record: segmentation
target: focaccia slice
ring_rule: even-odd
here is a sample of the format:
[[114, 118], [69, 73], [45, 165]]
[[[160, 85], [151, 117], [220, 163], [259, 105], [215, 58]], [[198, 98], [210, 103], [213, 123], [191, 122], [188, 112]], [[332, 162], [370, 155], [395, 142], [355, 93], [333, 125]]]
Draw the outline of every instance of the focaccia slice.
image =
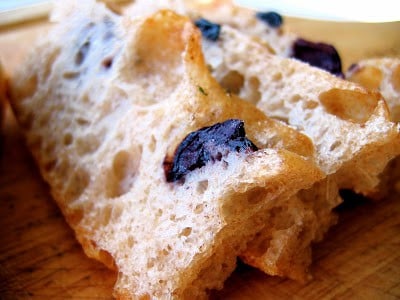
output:
[[[248, 242], [267, 225], [271, 210], [277, 210], [298, 192], [323, 179], [324, 175], [313, 163], [313, 147], [308, 138], [283, 124], [269, 119], [251, 104], [226, 93], [209, 74], [201, 52], [200, 33], [190, 20], [166, 10], [145, 18], [120, 17], [96, 2], [84, 1], [70, 11], [32, 53], [14, 79], [12, 89], [12, 106], [43, 176], [50, 186], [51, 192], [88, 256], [95, 258], [119, 272], [114, 294], [119, 298], [202, 298], [209, 289], [221, 288], [224, 280], [234, 269], [237, 256], [245, 249]], [[223, 144], [211, 139], [204, 142], [200, 150], [190, 145], [199, 132], [206, 132], [225, 123], [244, 124], [247, 136], [242, 127], [237, 127], [232, 141], [223, 137]], [[202, 157], [190, 166], [183, 163], [176, 178], [170, 173], [183, 157], [191, 158], [193, 153], [180, 152], [187, 149]]]
[[[308, 267], [311, 262], [311, 245], [321, 240], [324, 235], [331, 226], [336, 223], [337, 217], [332, 211], [341, 201], [335, 180], [326, 180], [313, 186], [307, 194], [308, 200], [304, 195], [300, 196], [296, 195], [285, 204], [285, 208], [274, 212], [268, 221], [263, 232], [258, 235], [253, 242], [249, 244], [249, 248], [256, 249], [256, 254], [247, 252], [246, 258], [241, 257], [246, 261], [259, 268], [268, 274], [289, 277], [297, 280], [304, 281], [310, 278]], [[125, 5], [118, 9], [113, 5], [113, 10], [117, 9], [122, 14], [139, 17], [153, 13], [161, 8], [170, 7], [179, 12], [190, 16], [193, 20], [197, 20], [197, 14], [194, 9], [200, 4], [195, 1], [165, 1], [161, 0], [149, 2], [138, 0], [124, 2], [124, 5], [128, 4], [127, 9]], [[297, 151], [301, 144], [300, 140], [290, 146], [290, 150]], [[58, 13], [65, 14], [65, 8]], [[233, 96], [235, 91], [228, 91]], [[263, 134], [262, 129], [259, 134]]]

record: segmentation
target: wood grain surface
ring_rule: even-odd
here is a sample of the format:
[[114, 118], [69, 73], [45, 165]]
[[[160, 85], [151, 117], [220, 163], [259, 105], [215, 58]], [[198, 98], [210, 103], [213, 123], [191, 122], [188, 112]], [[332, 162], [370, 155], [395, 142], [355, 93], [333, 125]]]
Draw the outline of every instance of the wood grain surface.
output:
[[[50, 196], [48, 187], [43, 181], [26, 147], [9, 109], [2, 129], [0, 169], [0, 299], [112, 299], [112, 288], [117, 276], [97, 262], [86, 257]], [[338, 210], [340, 222], [327, 233], [325, 241], [315, 246], [313, 252], [314, 262], [311, 268], [315, 279], [305, 284], [265, 275], [256, 270], [241, 264], [228, 280], [223, 290], [212, 294], [212, 299], [400, 299], [400, 208], [399, 195], [394, 194], [382, 202], [374, 203], [354, 198]], [[331, 42], [337, 46], [346, 67], [352, 62], [365, 57], [388, 55], [400, 55], [400, 23], [380, 24], [359, 24], [314, 22], [289, 18], [288, 24], [292, 29], [307, 38]], [[44, 21], [0, 29], [0, 58], [7, 72], [12, 73], [21, 62], [25, 54], [31, 47], [36, 37], [43, 34], [47, 27]]]

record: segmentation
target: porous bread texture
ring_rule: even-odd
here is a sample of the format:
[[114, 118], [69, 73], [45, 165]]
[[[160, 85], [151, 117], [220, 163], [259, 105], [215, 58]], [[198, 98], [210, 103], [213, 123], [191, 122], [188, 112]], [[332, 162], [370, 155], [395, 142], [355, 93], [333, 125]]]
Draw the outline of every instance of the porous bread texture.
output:
[[[281, 208], [272, 212], [265, 227], [248, 246], [247, 250], [240, 257], [249, 264], [258, 268], [268, 274], [282, 276], [301, 281], [305, 281], [311, 278], [308, 267], [311, 261], [311, 244], [320, 241], [323, 235], [337, 220], [336, 215], [332, 212], [333, 208], [340, 204], [341, 200], [335, 180], [326, 180], [315, 185], [305, 194], [294, 196], [285, 203], [285, 209]], [[178, 12], [189, 16], [192, 20], [196, 19], [205, 12], [215, 13], [215, 17], [224, 18], [223, 22], [228, 22], [229, 17], [237, 11], [237, 15], [231, 19], [235, 22], [249, 22], [249, 26], [258, 28], [260, 32], [266, 30], [266, 24], [255, 19], [255, 13], [235, 7], [230, 1], [214, 1], [208, 4], [202, 4], [197, 1], [165, 1], [161, 0], [152, 2], [137, 0], [123, 10], [123, 14], [133, 16], [148, 15], [162, 8], [171, 7]], [[237, 83], [234, 75], [230, 77], [221, 84], [229, 84], [232, 89], [226, 88], [231, 95], [237, 92], [232, 83]], [[274, 37], [284, 33], [280, 30], [270, 28], [271, 32], [268, 31], [267, 36]], [[284, 147], [295, 151], [301, 143], [295, 141], [290, 148]], [[259, 129], [260, 137], [266, 134]], [[247, 27], [238, 23], [236, 27]], [[266, 135], [264, 138], [271, 139]], [[243, 12], [246, 16], [243, 19]], [[204, 16], [208, 18], [209, 14]]]
[[[280, 119], [297, 128], [311, 138], [316, 146], [318, 163], [327, 174], [336, 174], [339, 188], [348, 188], [371, 197], [380, 193], [379, 176], [389, 160], [400, 152], [397, 126], [388, 122], [386, 104], [379, 93], [369, 92], [357, 86], [348, 83], [322, 71], [291, 59], [282, 59], [271, 54], [283, 57], [291, 56], [293, 41], [298, 37], [283, 28], [274, 29], [256, 18], [253, 10], [237, 6], [230, 0], [217, 0], [204, 4], [199, 1], [183, 1], [186, 6], [186, 13], [193, 17], [197, 15], [222, 25], [220, 37], [217, 42], [204, 39], [204, 53], [213, 75], [225, 88], [254, 103], [269, 116]], [[386, 93], [393, 97], [392, 87], [385, 86]], [[398, 80], [399, 75], [394, 75], [394, 80]], [[393, 102], [389, 100], [389, 109]]]
[[346, 79], [360, 84], [366, 88], [372, 90], [376, 90], [380, 92], [387, 102], [391, 116], [393, 122], [400, 122], [400, 58], [393, 58], [385, 57], [383, 58], [373, 58], [362, 60], [352, 65], [346, 73], [345, 75]]
[[[385, 99], [389, 109], [391, 120], [398, 123], [400, 120], [400, 58], [393, 58], [385, 57], [383, 58], [373, 58], [362, 60], [352, 65], [345, 74], [346, 79], [360, 84], [366, 88], [372, 90], [379, 91]], [[389, 163], [381, 175], [381, 179], [378, 191], [374, 194], [374, 198], [382, 198], [390, 194], [393, 190], [400, 191], [400, 158], [396, 157]]]
[[330, 227], [337, 222], [336, 214], [332, 214], [332, 210], [341, 203], [336, 182], [332, 177], [327, 177], [326, 179], [313, 185], [313, 187], [309, 189], [301, 191], [280, 206], [268, 212], [269, 216], [267, 225], [262, 229], [248, 245], [246, 249], [240, 256], [243, 261], [248, 264], [259, 269], [267, 274], [286, 277], [303, 282], [310, 280], [312, 276], [309, 269], [312, 261], [311, 245], [321, 241]]
[[[132, 19], [115, 15], [99, 4], [85, 2], [88, 7], [76, 11], [55, 27], [53, 32], [34, 50], [23, 67], [15, 76], [12, 89], [12, 106], [43, 176], [50, 185], [52, 194], [88, 255], [101, 261], [119, 272], [114, 294], [121, 299], [136, 298], [190, 299], [206, 297], [206, 290], [221, 288], [224, 280], [235, 267], [236, 258], [245, 248], [248, 241], [268, 223], [269, 211], [277, 209], [296, 193], [323, 179], [324, 175], [312, 162], [313, 148], [308, 138], [285, 126], [269, 119], [252, 105], [226, 93], [210, 75], [202, 57], [199, 32], [188, 19], [167, 11], [160, 12], [148, 18]], [[262, 150], [249, 154], [232, 153], [220, 160], [188, 174], [183, 183], [166, 183], [163, 167], [164, 158], [172, 156], [177, 146], [189, 132], [231, 118], [244, 119], [248, 137]], [[302, 156], [286, 150], [292, 146]]]
[[[267, 48], [250, 37], [228, 26], [222, 25], [218, 41], [203, 40], [204, 54], [214, 77], [219, 81], [224, 88], [255, 104], [269, 116], [279, 119], [308, 135], [314, 142], [316, 149], [316, 161], [328, 176], [333, 187], [326, 186], [325, 190], [332, 191], [326, 194], [318, 192], [318, 188], [311, 189], [308, 194], [297, 195], [301, 202], [307, 203], [307, 198], [311, 198], [315, 208], [307, 211], [321, 212], [325, 218], [303, 218], [302, 225], [289, 227], [285, 237], [293, 236], [287, 240], [274, 236], [274, 241], [269, 243], [268, 232], [260, 233], [242, 256], [243, 260], [269, 274], [289, 277], [298, 280], [304, 280], [309, 277], [307, 268], [311, 260], [310, 248], [303, 246], [319, 240], [312, 235], [319, 226], [321, 232], [325, 232], [333, 223], [332, 219], [326, 218], [334, 207], [339, 204], [337, 188], [350, 189], [376, 199], [382, 198], [384, 167], [393, 168], [392, 163], [388, 164], [391, 159], [400, 153], [398, 127], [390, 121], [385, 103], [378, 93], [369, 92], [356, 85], [341, 80], [323, 71], [294, 60], [281, 58], [270, 54]], [[260, 236], [268, 237], [266, 244]], [[290, 218], [296, 225], [296, 217]]]
[[316, 148], [316, 162], [327, 175], [335, 174], [339, 188], [347, 188], [366, 195], [374, 193], [379, 182], [379, 175], [390, 159], [399, 154], [400, 148], [398, 126], [390, 121], [387, 105], [379, 93], [366, 90], [360, 86], [336, 77], [324, 71], [292, 59], [271, 55], [264, 46], [246, 35], [228, 26], [222, 25], [219, 40], [214, 42], [203, 38], [203, 49], [205, 57], [214, 77], [227, 89], [236, 93], [242, 98], [253, 103], [269, 116], [283, 121], [310, 137]]

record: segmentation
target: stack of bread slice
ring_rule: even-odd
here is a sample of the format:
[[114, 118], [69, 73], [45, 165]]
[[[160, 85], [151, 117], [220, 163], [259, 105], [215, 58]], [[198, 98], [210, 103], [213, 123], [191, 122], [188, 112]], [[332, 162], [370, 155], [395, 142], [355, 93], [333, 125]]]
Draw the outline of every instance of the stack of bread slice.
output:
[[[124, 299], [137, 298], [193, 299], [206, 297], [209, 290], [221, 288], [224, 281], [234, 269], [238, 257], [270, 274], [286, 276], [302, 280], [308, 277], [307, 268], [311, 261], [310, 244], [319, 240], [336, 219], [331, 210], [340, 203], [338, 188], [350, 188], [365, 194], [373, 194], [379, 182], [379, 176], [389, 160], [400, 152], [398, 129], [390, 120], [385, 102], [378, 94], [297, 61], [271, 55], [267, 46], [228, 25], [223, 25], [217, 41], [204, 40], [183, 3], [176, 0], [175, 12], [161, 9], [164, 3], [139, 7], [139, 1], [123, 11], [94, 1], [59, 3], [54, 16], [55, 24], [49, 35], [41, 40], [12, 79], [11, 104], [43, 177], [49, 184], [53, 196], [87, 255], [97, 259], [118, 272], [114, 296]], [[243, 83], [231, 83], [229, 74], [243, 78]], [[226, 83], [234, 89], [226, 90]]]
[[[287, 226], [292, 232], [289, 239], [288, 233], [279, 238], [266, 231], [251, 244], [242, 259], [248, 263], [259, 268], [269, 274], [285, 276], [300, 280], [307, 279], [307, 266], [311, 262], [309, 244], [319, 240], [332, 223], [322, 222], [337, 203], [334, 197], [338, 189], [349, 189], [373, 198], [381, 198], [387, 185], [383, 179], [382, 174], [389, 161], [399, 153], [399, 143], [398, 126], [391, 122], [385, 100], [377, 91], [369, 90], [340, 78], [337, 73], [342, 73], [335, 67], [341, 63], [334, 61], [327, 64], [336, 66], [328, 69], [337, 71], [332, 74], [296, 59], [290, 58], [295, 41], [301, 39], [280, 26], [276, 28], [269, 25], [258, 17], [257, 13], [248, 9], [235, 6], [230, 0], [222, 0], [204, 4], [200, 1], [174, 1], [174, 9], [191, 17], [193, 21], [204, 20], [209, 23], [205, 26], [199, 26], [203, 31], [202, 47], [207, 64], [214, 78], [228, 91], [254, 104], [267, 115], [285, 123], [310, 137], [315, 147], [316, 153], [315, 160], [328, 177], [324, 189], [330, 192], [321, 192], [321, 186], [305, 196], [299, 196], [303, 203], [314, 203], [314, 215], [321, 216], [315, 228], [303, 220], [303, 225]], [[123, 12], [128, 15], [141, 15], [167, 6], [165, 1], [155, 1], [150, 5], [144, 1], [137, 0]], [[324, 60], [331, 57], [320, 53], [314, 49]], [[219, 33], [210, 38], [212, 28]], [[323, 61], [315, 65], [325, 65]], [[327, 50], [331, 55], [331, 46]], [[309, 229], [317, 228], [318, 232]]]

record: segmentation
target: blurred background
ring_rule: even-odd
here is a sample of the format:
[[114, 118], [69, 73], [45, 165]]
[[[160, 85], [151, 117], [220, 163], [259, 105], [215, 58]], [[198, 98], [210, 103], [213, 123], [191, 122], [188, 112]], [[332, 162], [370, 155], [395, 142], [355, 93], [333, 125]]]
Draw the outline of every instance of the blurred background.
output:
[[[400, 12], [398, 8], [398, 1], [391, 0], [369, 1], [339, 0], [331, 1], [309, 0], [235, 0], [237, 4], [250, 7], [259, 10], [274, 10], [286, 16], [324, 20], [332, 21], [369, 22], [387, 22], [400, 21]], [[36, 17], [45, 15], [50, 10], [52, 1], [46, 0], [0, 0], [0, 10], [2, 13], [0, 20], [3, 23], [16, 21], [25, 18]], [[202, 0], [205, 2], [210, 2], [213, 0]]]
[[[233, 0], [239, 5], [249, 7], [259, 11], [275, 11], [283, 15], [287, 29], [306, 39], [330, 43], [335, 46], [341, 55], [344, 69], [354, 62], [363, 58], [387, 56], [400, 56], [400, 12], [398, 8], [398, 1], [391, 0], [369, 1], [341, 0], [330, 1], [310, 0]], [[16, 0], [10, 1], [0, 0], [0, 32], [5, 43], [7, 43], [8, 33], [14, 33], [29, 22], [29, 27], [33, 29], [39, 22], [43, 22], [51, 9], [51, 0]], [[206, 3], [214, 0], [198, 0]], [[28, 35], [27, 40], [33, 35]], [[10, 37], [12, 42], [14, 38]]]
[[235, 2], [241, 5], [251, 7], [260, 10], [264, 10], [275, 9], [276, 11], [288, 16], [314, 19], [332, 21], [368, 22], [387, 22], [400, 21], [400, 14], [398, 1], [389, 0], [371, 1], [338, 0], [332, 1], [308, 0], [297, 1], [295, 0], [236, 0]]

